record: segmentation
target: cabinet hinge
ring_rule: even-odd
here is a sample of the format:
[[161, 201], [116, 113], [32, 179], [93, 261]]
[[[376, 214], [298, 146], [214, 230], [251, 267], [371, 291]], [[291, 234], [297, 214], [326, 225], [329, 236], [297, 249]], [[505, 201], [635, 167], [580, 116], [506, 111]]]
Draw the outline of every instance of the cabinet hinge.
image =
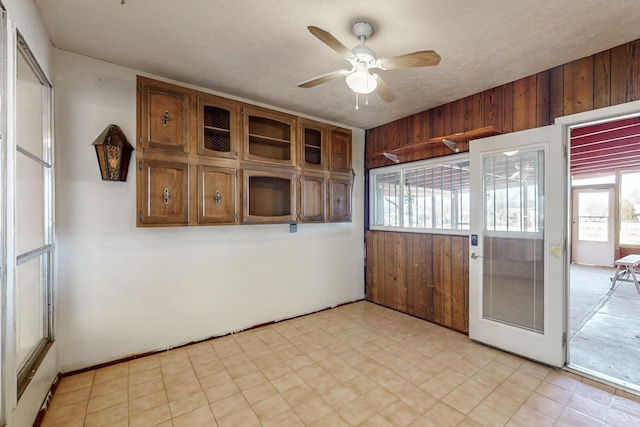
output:
[[138, 217], [139, 221], [142, 221], [143, 217], [142, 212], [139, 212]]
[[566, 346], [567, 343], [566, 332], [562, 334], [562, 345], [565, 346]]
[[239, 214], [237, 211], [235, 214], [235, 219], [237, 222], [239, 218]]
[[237, 169], [236, 168], [235, 173], [236, 178], [238, 178], [239, 174]]
[[139, 161], [138, 166], [139, 170], [142, 170], [143, 166], [142, 161]]
[[141, 94], [142, 92], [142, 85], [138, 85], [138, 89]]
[[566, 158], [567, 156], [567, 145], [565, 144], [563, 144], [562, 149], [562, 154], [563, 158]]
[[235, 150], [235, 158], [239, 157], [238, 156], [238, 152], [239, 151]]

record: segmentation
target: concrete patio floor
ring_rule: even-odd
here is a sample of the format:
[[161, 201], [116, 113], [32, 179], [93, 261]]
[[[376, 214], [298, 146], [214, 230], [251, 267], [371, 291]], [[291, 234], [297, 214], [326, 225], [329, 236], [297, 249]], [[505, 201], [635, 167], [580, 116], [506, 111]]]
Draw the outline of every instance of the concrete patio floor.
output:
[[570, 334], [569, 361], [572, 367], [579, 369], [584, 367], [588, 370], [601, 373], [615, 379], [640, 386], [640, 337], [640, 296], [633, 283], [624, 282], [616, 284], [614, 290], [610, 290], [614, 268], [571, 265], [570, 274]]

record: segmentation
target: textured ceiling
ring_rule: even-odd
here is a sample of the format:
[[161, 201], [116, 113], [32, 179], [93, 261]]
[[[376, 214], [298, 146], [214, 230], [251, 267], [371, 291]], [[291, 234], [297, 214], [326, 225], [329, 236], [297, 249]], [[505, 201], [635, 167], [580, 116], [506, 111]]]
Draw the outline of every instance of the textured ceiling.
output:
[[[242, 98], [348, 125], [368, 129], [610, 48], [640, 38], [640, 3], [630, 0], [231, 0], [126, 0], [124, 5], [118, 0], [35, 0], [54, 47]], [[374, 34], [366, 43], [380, 57], [389, 57], [420, 50], [434, 49], [443, 59], [438, 67], [378, 71], [397, 96], [394, 103], [385, 103], [375, 94], [369, 95], [369, 105], [355, 109], [355, 97], [342, 78], [308, 89], [297, 88], [297, 84], [321, 74], [348, 67], [348, 62], [309, 33], [306, 26], [313, 25], [326, 29], [350, 49], [359, 43], [351, 32], [352, 22], [365, 19], [374, 25]]]

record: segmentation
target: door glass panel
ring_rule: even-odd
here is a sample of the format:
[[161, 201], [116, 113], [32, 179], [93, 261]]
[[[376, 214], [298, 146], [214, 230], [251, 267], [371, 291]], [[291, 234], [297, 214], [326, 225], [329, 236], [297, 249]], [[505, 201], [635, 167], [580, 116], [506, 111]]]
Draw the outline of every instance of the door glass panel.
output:
[[16, 306], [16, 319], [18, 367], [22, 367], [29, 357], [34, 352], [38, 345], [47, 335], [45, 326], [46, 322], [45, 316], [47, 311], [45, 301], [44, 288], [43, 284], [45, 280], [42, 268], [42, 258], [48, 255], [43, 255], [18, 266], [16, 270], [16, 287], [17, 291]]
[[544, 187], [544, 150], [526, 152], [491, 155], [483, 157], [484, 177], [484, 240], [482, 317], [541, 333], [544, 332], [544, 219], [543, 213]]
[[16, 97], [17, 107], [17, 113], [16, 132], [20, 147], [26, 150], [30, 153], [44, 160], [43, 155], [43, 113], [42, 109], [43, 99], [43, 87], [38, 77], [33, 71], [22, 54], [17, 55], [17, 92], [19, 96]]
[[609, 242], [609, 191], [596, 191], [592, 192], [582, 191], [578, 193], [578, 237], [580, 241]]
[[45, 209], [44, 178], [45, 174], [44, 166], [23, 154], [19, 152], [16, 156], [17, 163], [16, 170], [16, 252], [22, 254], [39, 248], [45, 245]]

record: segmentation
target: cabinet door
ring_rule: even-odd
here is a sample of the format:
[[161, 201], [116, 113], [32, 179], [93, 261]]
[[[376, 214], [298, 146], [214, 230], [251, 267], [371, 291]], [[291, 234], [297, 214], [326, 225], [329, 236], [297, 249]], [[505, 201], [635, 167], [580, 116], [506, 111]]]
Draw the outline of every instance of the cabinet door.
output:
[[141, 79], [139, 94], [141, 98], [140, 107], [140, 138], [142, 147], [163, 150], [178, 153], [187, 153], [189, 149], [189, 97], [188, 93], [172, 86]]
[[230, 101], [215, 97], [198, 97], [197, 101], [198, 139], [198, 155], [219, 157], [237, 159], [237, 142], [238, 138], [237, 131], [237, 104]]
[[188, 164], [174, 161], [140, 160], [138, 170], [138, 224], [155, 224], [182, 225], [188, 223], [188, 200], [189, 178]]
[[293, 167], [295, 159], [295, 117], [249, 108], [243, 108], [243, 139], [244, 143], [243, 150], [243, 160], [248, 161], [253, 161]]
[[243, 170], [243, 222], [252, 223], [272, 223], [295, 222], [296, 214], [295, 198], [296, 190], [295, 172], [281, 170], [273, 168], [272, 170]]
[[326, 190], [326, 181], [324, 175], [302, 175], [300, 178], [300, 220], [303, 222], [324, 222], [326, 218], [325, 210]]
[[207, 166], [198, 166], [198, 223], [203, 224], [232, 224], [237, 223], [237, 170], [233, 169]]
[[350, 130], [337, 128], [332, 128], [330, 134], [330, 170], [333, 172], [351, 172], [351, 167], [352, 134]]
[[330, 177], [329, 182], [329, 204], [330, 216], [329, 220], [332, 222], [351, 222], [351, 180], [346, 177]]
[[325, 170], [325, 158], [326, 141], [328, 134], [328, 127], [322, 124], [304, 119], [299, 119], [299, 158], [300, 166], [305, 169], [310, 170]]

